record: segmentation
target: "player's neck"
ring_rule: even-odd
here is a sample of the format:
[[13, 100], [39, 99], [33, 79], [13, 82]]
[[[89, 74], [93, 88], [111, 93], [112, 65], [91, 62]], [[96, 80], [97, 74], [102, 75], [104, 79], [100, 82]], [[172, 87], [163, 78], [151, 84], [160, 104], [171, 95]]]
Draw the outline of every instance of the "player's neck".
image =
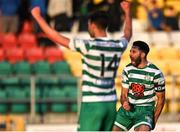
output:
[[95, 34], [95, 38], [106, 37], [107, 37], [107, 35], [105, 31], [97, 31]]
[[142, 60], [141, 63], [136, 67], [139, 68], [143, 68], [147, 66], [148, 65], [148, 61], [146, 60]]

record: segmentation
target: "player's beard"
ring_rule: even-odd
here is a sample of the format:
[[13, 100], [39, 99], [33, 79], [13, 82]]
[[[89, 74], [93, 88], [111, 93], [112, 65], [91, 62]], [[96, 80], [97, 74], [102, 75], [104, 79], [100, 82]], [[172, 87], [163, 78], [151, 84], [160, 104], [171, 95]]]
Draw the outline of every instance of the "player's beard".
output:
[[131, 64], [136, 67], [137, 67], [141, 64], [142, 60], [140, 56], [136, 57], [138, 58], [134, 58], [130, 57], [131, 61]]

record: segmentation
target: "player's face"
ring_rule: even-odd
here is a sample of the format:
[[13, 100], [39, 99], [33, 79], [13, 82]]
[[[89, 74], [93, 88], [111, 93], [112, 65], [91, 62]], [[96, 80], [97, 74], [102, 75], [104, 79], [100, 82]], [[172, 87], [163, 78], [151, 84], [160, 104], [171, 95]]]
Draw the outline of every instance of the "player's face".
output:
[[130, 53], [131, 64], [135, 66], [136, 67], [140, 64], [142, 59], [141, 58], [141, 51], [137, 48], [131, 48]]
[[91, 37], [94, 38], [95, 36], [94, 37], [94, 32], [93, 23], [89, 21], [88, 22], [88, 31]]

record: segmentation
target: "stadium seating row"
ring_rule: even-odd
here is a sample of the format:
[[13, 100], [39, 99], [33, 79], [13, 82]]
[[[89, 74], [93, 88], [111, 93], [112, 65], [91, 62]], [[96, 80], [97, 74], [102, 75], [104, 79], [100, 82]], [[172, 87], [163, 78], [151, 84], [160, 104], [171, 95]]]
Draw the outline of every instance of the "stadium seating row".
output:
[[[68, 104], [66, 103], [50, 103], [52, 104], [46, 103], [37, 103], [35, 107], [36, 109], [35, 108], [36, 113], [43, 113], [50, 112], [55, 113], [72, 112], [77, 112], [77, 104], [75, 103]], [[8, 104], [0, 104], [0, 114], [14, 113], [18, 114], [29, 113], [30, 111], [30, 106], [26, 103], [11, 103], [10, 105]]]
[[[67, 112], [69, 109], [74, 112], [76, 111], [77, 89], [77, 78], [76, 78], [72, 76], [66, 76], [64, 75], [60, 77], [54, 77], [49, 76], [47, 77], [43, 76], [38, 78], [36, 78], [35, 85], [35, 92], [36, 108], [36, 112], [40, 113], [49, 112], [47, 111], [56, 112]], [[19, 77], [15, 76], [13, 77], [1, 78], [0, 83], [0, 113], [6, 113], [10, 111], [12, 113], [25, 113], [29, 112], [30, 108], [30, 97], [32, 96], [31, 92], [31, 84], [30, 77], [23, 77], [25, 76]]]
[[1, 48], [7, 49], [15, 47], [20, 47], [24, 49], [27, 49], [32, 47], [37, 46], [37, 38], [34, 34], [30, 33], [25, 33], [21, 34], [17, 37], [15, 34], [11, 33], [6, 33], [8, 34], [1, 34], [0, 37], [1, 38], [0, 43], [0, 47], [3, 47]]
[[67, 62], [65, 61], [58, 61], [54, 63], [51, 64], [46, 61], [39, 61], [33, 64], [28, 63], [30, 62], [24, 61], [18, 62], [14, 64], [10, 64], [9, 62], [5, 61], [1, 61], [0, 64], [0, 76], [15, 75], [26, 74], [24, 75], [37, 74], [67, 74], [71, 75], [71, 70]]
[[45, 48], [45, 49], [41, 47], [36, 47], [30, 48], [27, 50], [25, 50], [21, 48], [14, 47], [14, 48], [5, 49], [1, 48], [0, 51], [0, 61], [8, 60], [11, 64], [13, 64], [20, 61], [26, 60], [31, 64], [32, 64], [38, 61], [46, 60], [50, 63], [53, 63], [57, 61], [62, 61], [63, 59], [63, 54], [61, 50], [57, 48], [53, 47]]
[[[179, 47], [180, 40], [179, 35], [180, 37], [180, 32], [160, 32], [162, 31], [156, 32], [152, 32], [150, 33], [142, 31], [132, 30], [136, 32], [134, 32], [130, 43], [137, 40], [142, 40], [146, 42], [150, 45], [153, 45], [159, 47], [163, 47], [168, 46], [172, 44], [175, 46]], [[0, 39], [1, 37], [0, 43], [0, 47], [5, 48], [20, 47], [24, 49], [27, 49], [38, 45], [37, 37], [35, 34], [29, 33], [23, 33], [17, 36], [11, 33], [7, 33], [9, 34], [3, 34], [5, 35], [0, 34]], [[87, 32], [80, 32], [75, 34], [62, 32], [62, 34], [63, 34], [69, 37], [81, 38], [82, 39], [88, 39], [90, 38]], [[114, 39], [118, 39], [122, 36], [122, 32], [116, 32], [114, 33], [108, 34], [110, 38]], [[141, 24], [140, 26], [142, 27], [142, 24], [140, 23]], [[137, 20], [132, 20], [135, 21]], [[136, 27], [138, 26], [133, 26]], [[138, 21], [137, 23], [139, 23]]]

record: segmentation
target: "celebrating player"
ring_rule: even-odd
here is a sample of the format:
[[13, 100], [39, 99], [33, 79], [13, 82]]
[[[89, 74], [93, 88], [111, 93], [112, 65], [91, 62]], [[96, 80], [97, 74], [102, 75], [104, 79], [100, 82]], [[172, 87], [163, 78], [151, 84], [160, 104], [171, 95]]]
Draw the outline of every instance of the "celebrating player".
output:
[[116, 115], [116, 103], [117, 99], [116, 92], [114, 86], [114, 80], [121, 56], [125, 50], [130, 39], [132, 34], [132, 20], [130, 12], [130, 3], [126, 1], [122, 1], [120, 4], [125, 14], [125, 22], [124, 35], [116, 41], [107, 38], [106, 30], [108, 25], [108, 18], [106, 12], [100, 11], [96, 12], [89, 16], [88, 23], [88, 29], [90, 36], [95, 40], [70, 39], [57, 32], [51, 28], [49, 26], [41, 16], [40, 13], [40, 9], [37, 7], [33, 8], [31, 12], [33, 16], [42, 29], [47, 35], [49, 38], [58, 44], [68, 48], [74, 51], [81, 53], [82, 57], [83, 69], [82, 74], [83, 72], [82, 81], [82, 100], [79, 120], [78, 131], [108, 131], [112, 130], [112, 128]]
[[[122, 82], [121, 101], [122, 107], [120, 107], [119, 111], [118, 111], [114, 127], [113, 126], [113, 131], [128, 131], [133, 125], [135, 130], [136, 131], [149, 131], [153, 129], [154, 129], [156, 123], [160, 115], [164, 105], [165, 99], [165, 80], [163, 75], [161, 71], [153, 64], [147, 61], [147, 55], [149, 51], [149, 47], [145, 42], [141, 41], [135, 41], [130, 51], [130, 55], [131, 63], [126, 66], [123, 71], [122, 76]], [[157, 97], [157, 102], [155, 102], [155, 97]]]

